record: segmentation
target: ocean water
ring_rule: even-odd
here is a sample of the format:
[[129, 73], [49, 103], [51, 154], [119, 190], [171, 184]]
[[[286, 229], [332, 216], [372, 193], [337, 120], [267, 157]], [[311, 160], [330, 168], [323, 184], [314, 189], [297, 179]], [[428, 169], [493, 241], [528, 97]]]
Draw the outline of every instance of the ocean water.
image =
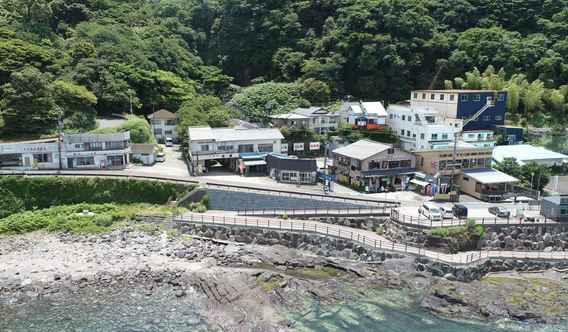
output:
[[[104, 332], [203, 331], [220, 331], [207, 325], [200, 313], [203, 303], [201, 296], [194, 293], [178, 299], [170, 289], [154, 289], [152, 296], [146, 296], [144, 289], [119, 289], [110, 291], [85, 290], [78, 296], [52, 297], [35, 299], [24, 303], [0, 303], [0, 332], [49, 332], [53, 331]], [[286, 318], [293, 322], [293, 329], [299, 331], [351, 331], [400, 332], [500, 332], [506, 331], [519, 332], [559, 332], [568, 331], [567, 325], [544, 326], [528, 325], [505, 321], [489, 324], [477, 322], [456, 321], [440, 318], [430, 314], [415, 305], [413, 296], [401, 291], [373, 291], [367, 296], [332, 305], [323, 305], [313, 301], [306, 312], [290, 312]]]

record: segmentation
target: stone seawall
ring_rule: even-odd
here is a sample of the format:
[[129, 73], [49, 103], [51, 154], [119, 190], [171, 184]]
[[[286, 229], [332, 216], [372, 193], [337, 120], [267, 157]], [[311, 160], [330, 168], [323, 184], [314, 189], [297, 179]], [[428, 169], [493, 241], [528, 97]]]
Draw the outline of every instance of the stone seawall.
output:
[[217, 210], [225, 210], [232, 211], [250, 209], [311, 209], [316, 208], [329, 209], [340, 209], [364, 207], [366, 205], [343, 202], [326, 201], [315, 199], [296, 197], [291, 197], [257, 193], [225, 190], [213, 189], [206, 189], [209, 199], [210, 209]]
[[486, 232], [480, 242], [481, 249], [524, 250], [557, 251], [568, 250], [568, 224], [549, 224], [551, 225], [531, 226], [490, 227]]
[[183, 233], [208, 238], [213, 238], [223, 240], [227, 240], [249, 244], [254, 243], [260, 245], [282, 245], [290, 248], [306, 250], [325, 257], [338, 257], [365, 262], [381, 262], [388, 258], [397, 257], [404, 257], [403, 255], [387, 253], [380, 250], [375, 250], [346, 240], [312, 234], [292, 232], [288, 231], [284, 232], [254, 228], [234, 227], [213, 226], [190, 224], [178, 225], [179, 230]]

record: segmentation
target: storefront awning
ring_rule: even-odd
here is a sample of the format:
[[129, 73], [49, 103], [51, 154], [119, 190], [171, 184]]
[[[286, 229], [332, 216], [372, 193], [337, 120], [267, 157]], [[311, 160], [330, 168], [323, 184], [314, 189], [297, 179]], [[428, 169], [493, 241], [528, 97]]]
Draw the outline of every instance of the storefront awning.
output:
[[247, 167], [254, 166], [262, 166], [267, 164], [266, 161], [262, 160], [253, 160], [251, 161], [244, 161], [244, 165]]
[[431, 184], [429, 183], [424, 181], [416, 180], [418, 179], [414, 179], [410, 180], [410, 183], [415, 184], [422, 187], [425, 187]]

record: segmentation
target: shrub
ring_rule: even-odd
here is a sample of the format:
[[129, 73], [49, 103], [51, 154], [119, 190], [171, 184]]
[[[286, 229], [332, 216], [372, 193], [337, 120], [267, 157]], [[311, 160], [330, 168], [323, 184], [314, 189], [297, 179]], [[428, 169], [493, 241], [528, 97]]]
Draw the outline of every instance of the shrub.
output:
[[82, 203], [101, 204], [109, 203], [124, 204], [137, 203], [166, 204], [170, 199], [183, 196], [191, 187], [178, 184], [146, 180], [120, 179], [73, 177], [28, 177], [6, 176], [0, 178], [0, 188], [12, 192], [14, 197], [22, 201], [26, 210], [47, 208], [58, 205], [69, 205]]
[[104, 214], [104, 215], [96, 215], [93, 221], [94, 224], [101, 227], [110, 227], [113, 223], [113, 217], [109, 215]]
[[0, 187], [0, 218], [3, 218], [9, 215], [20, 212], [24, 210], [24, 205], [22, 200], [14, 195], [10, 190]]

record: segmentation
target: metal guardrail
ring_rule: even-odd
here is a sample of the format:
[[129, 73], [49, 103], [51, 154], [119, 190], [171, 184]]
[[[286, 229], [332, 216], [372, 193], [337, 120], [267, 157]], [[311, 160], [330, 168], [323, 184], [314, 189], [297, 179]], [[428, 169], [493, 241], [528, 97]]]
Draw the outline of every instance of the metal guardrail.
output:
[[467, 224], [469, 220], [473, 220], [477, 225], [488, 226], [534, 226], [557, 225], [561, 225], [563, 224], [554, 220], [541, 216], [535, 217], [534, 221], [528, 221], [527, 218], [522, 219], [517, 217], [509, 218], [501, 218], [497, 217], [491, 218], [468, 218], [462, 219], [456, 218], [448, 219], [444, 219], [437, 221], [432, 220], [422, 216], [417, 217], [400, 214], [398, 210], [395, 209], [391, 209], [390, 220], [394, 222], [405, 226], [426, 229], [444, 227], [462, 226]]
[[406, 244], [402, 244], [391, 241], [370, 231], [360, 230], [344, 226], [325, 224], [320, 222], [262, 218], [248, 218], [229, 216], [220, 216], [190, 213], [183, 216], [172, 217], [171, 220], [179, 224], [195, 224], [209, 226], [240, 227], [277, 230], [279, 231], [309, 233], [351, 241], [372, 249], [382, 250], [421, 257], [426, 257], [433, 260], [453, 265], [466, 265], [477, 264], [489, 258], [513, 259], [568, 260], [568, 252], [561, 251], [553, 252], [529, 251], [497, 251], [485, 250], [466, 252], [454, 254], [445, 254]]
[[249, 209], [237, 210], [237, 214], [241, 216], [290, 216], [303, 217], [332, 216], [390, 216], [392, 207], [390, 206], [377, 206], [379, 207], [361, 208], [347, 208], [343, 209], [329, 208], [315, 208], [293, 209]]
[[171, 182], [196, 185], [201, 183], [205, 184], [208, 188], [217, 188], [223, 190], [227, 190], [249, 192], [254, 192], [272, 195], [291, 197], [305, 198], [324, 201], [349, 203], [354, 204], [372, 206], [379, 206], [382, 204], [389, 204], [393, 206], [399, 206], [400, 202], [392, 200], [380, 200], [357, 197], [352, 197], [329, 194], [322, 194], [298, 191], [287, 190], [257, 187], [235, 184], [221, 183], [213, 181], [200, 181], [196, 179], [190, 179], [178, 177], [161, 175], [134, 174], [122, 173], [101, 170], [99, 171], [77, 171], [65, 170], [63, 171], [0, 171], [0, 175], [27, 176], [71, 176], [94, 177], [125, 178], [142, 179]]

